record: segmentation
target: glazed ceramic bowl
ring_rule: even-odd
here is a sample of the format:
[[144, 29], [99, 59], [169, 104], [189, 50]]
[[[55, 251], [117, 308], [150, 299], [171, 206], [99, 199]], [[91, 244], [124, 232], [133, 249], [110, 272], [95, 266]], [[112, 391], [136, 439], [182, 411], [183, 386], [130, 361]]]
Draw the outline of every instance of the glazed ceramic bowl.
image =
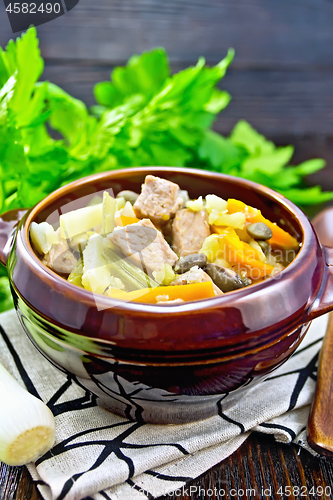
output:
[[[25, 214], [13, 212], [4, 215], [0, 224], [0, 241], [2, 262], [6, 263], [17, 313], [28, 336], [43, 355], [82, 386], [98, 396], [99, 404], [129, 418], [157, 423], [177, 423], [206, 418], [238, 403], [245, 391], [260, 381], [289, 358], [304, 337], [311, 320], [333, 308], [332, 272], [329, 265], [332, 251], [321, 246], [308, 218], [294, 205], [282, 196], [260, 185], [233, 177], [205, 171], [178, 168], [148, 167], [113, 171], [88, 177], [65, 186], [50, 195]], [[225, 198], [236, 198], [261, 210], [265, 217], [279, 224], [297, 238], [302, 245], [295, 259], [278, 275], [263, 282], [210, 299], [168, 306], [124, 302], [104, 296], [99, 297], [68, 282], [43, 265], [32, 249], [29, 239], [29, 228], [32, 222], [55, 221], [59, 214], [85, 205], [88, 198], [105, 189], [112, 189], [115, 195], [126, 188], [138, 192], [147, 174], [156, 175], [177, 183], [194, 198], [212, 193]]]

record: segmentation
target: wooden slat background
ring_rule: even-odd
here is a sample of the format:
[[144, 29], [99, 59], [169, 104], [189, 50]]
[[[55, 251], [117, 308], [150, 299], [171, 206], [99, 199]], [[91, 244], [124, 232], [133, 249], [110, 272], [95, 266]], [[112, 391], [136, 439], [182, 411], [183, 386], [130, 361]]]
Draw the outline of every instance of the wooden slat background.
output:
[[[78, 6], [65, 16], [38, 28], [44, 44], [44, 54], [47, 58], [58, 59], [71, 59], [109, 62], [114, 61], [121, 62], [128, 58], [134, 51], [142, 51], [157, 45], [165, 46], [174, 62], [191, 62], [200, 55], [206, 55], [209, 61], [216, 61], [230, 45], [238, 51], [238, 65], [243, 67], [288, 68], [320, 67], [331, 66], [333, 36], [332, 25], [333, 3], [328, 0], [242, 0], [232, 2], [224, 0], [80, 0]], [[9, 25], [7, 19], [1, 22], [1, 44], [5, 43], [8, 37]]]
[[[333, 498], [333, 460], [324, 458], [319, 459], [295, 445], [287, 445], [275, 442], [272, 436], [254, 433], [233, 455], [211, 469], [203, 475], [187, 484], [185, 488], [180, 492], [162, 497], [159, 500], [279, 500], [329, 500]], [[32, 481], [26, 468], [10, 467], [3, 465], [0, 469], [0, 500], [43, 500]], [[210, 489], [215, 493], [208, 496]]]
[[[233, 95], [232, 103], [218, 118], [215, 128], [223, 134], [228, 134], [238, 119], [244, 118], [268, 137], [279, 144], [291, 143], [296, 145], [295, 162], [314, 156], [324, 157], [333, 166], [333, 0], [135, 0], [80, 0], [80, 4], [67, 14], [38, 28], [42, 52], [46, 62], [44, 78], [52, 81], [90, 105], [94, 103], [93, 88], [97, 81], [108, 79], [113, 65], [125, 63], [131, 55], [161, 45], [167, 49], [173, 71], [178, 70], [196, 62], [199, 56], [204, 56], [209, 64], [217, 63], [226, 53], [228, 47], [235, 47], [236, 57], [221, 86]], [[0, 1], [0, 45], [4, 46], [12, 34], [3, 3]], [[333, 189], [333, 179], [329, 178], [327, 188]], [[326, 173], [319, 176], [319, 181], [326, 180]]]

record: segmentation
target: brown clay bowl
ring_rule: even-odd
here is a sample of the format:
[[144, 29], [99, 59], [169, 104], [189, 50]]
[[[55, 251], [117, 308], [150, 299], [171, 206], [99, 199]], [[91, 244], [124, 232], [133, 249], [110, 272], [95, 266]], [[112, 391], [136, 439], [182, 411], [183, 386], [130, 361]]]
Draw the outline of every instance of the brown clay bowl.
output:
[[[331, 250], [321, 246], [308, 218], [292, 203], [272, 190], [251, 182], [211, 172], [179, 168], [145, 167], [113, 171], [88, 177], [58, 189], [25, 214], [14, 212], [3, 215], [0, 224], [1, 259], [7, 267], [17, 312], [29, 337], [43, 355], [82, 386], [98, 396], [99, 403], [110, 410], [132, 419], [160, 423], [177, 423], [206, 418], [240, 402], [243, 394], [289, 358], [304, 337], [311, 320], [333, 308], [332, 272], [328, 265], [332, 255]], [[246, 288], [230, 292], [220, 297], [170, 306], [123, 302], [102, 296], [98, 299], [90, 292], [73, 285], [43, 265], [32, 249], [29, 239], [30, 222], [52, 221], [58, 210], [64, 211], [83, 206], [94, 193], [112, 188], [115, 194], [124, 189], [138, 191], [148, 173], [175, 181], [194, 198], [212, 193], [227, 198], [234, 197], [260, 209], [267, 218], [280, 224], [300, 241], [301, 247], [295, 259], [277, 276]]]

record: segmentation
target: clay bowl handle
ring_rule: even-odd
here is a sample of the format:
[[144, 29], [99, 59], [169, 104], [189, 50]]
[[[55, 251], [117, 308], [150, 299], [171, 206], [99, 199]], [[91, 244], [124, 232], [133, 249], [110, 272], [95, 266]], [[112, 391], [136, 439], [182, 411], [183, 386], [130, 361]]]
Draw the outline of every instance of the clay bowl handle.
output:
[[[332, 365], [333, 355], [333, 311], [329, 315], [328, 324], [320, 354], [319, 360], [317, 382], [315, 395], [308, 421], [307, 432], [309, 445], [316, 451], [324, 455], [333, 456], [333, 369]], [[333, 207], [329, 207], [316, 216], [313, 221], [314, 226], [321, 243], [328, 247], [333, 247]]]
[[20, 221], [27, 211], [26, 209], [16, 209], [8, 211], [0, 216], [0, 261], [5, 267], [6, 265], [8, 256], [12, 247], [17, 226]]

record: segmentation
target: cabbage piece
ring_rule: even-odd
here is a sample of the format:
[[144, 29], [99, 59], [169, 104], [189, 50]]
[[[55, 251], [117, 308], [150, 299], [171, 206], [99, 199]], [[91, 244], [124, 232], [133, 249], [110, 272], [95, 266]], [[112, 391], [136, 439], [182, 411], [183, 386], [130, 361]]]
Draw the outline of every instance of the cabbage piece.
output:
[[59, 235], [49, 223], [45, 222], [38, 224], [36, 222], [32, 222], [30, 228], [30, 236], [35, 249], [36, 249], [39, 254], [44, 255], [48, 253], [50, 249], [53, 244], [58, 244], [60, 239]]
[[186, 202], [186, 208], [187, 208], [193, 211], [198, 212], [204, 209], [204, 203], [201, 195], [199, 198], [195, 200], [191, 200]]
[[103, 195], [102, 212], [102, 229], [104, 236], [105, 236], [113, 231], [115, 227], [115, 215], [117, 207], [117, 202], [115, 198], [111, 197], [107, 191], [104, 191]]
[[84, 272], [82, 276], [82, 283], [84, 287], [88, 290], [92, 291], [94, 293], [98, 293], [103, 294], [111, 284], [111, 274], [109, 269], [107, 265], [90, 269]]
[[206, 255], [209, 262], [213, 263], [216, 259], [221, 258], [219, 259], [224, 259], [224, 252], [222, 247], [221, 249], [221, 237], [217, 234], [212, 234], [205, 239], [201, 249], [200, 249], [199, 253], [202, 253]]
[[205, 202], [205, 207], [208, 213], [211, 213], [212, 209], [219, 213], [225, 213], [227, 210], [227, 201], [218, 196], [210, 194], [205, 197], [206, 203]]
[[246, 221], [246, 217], [244, 213], [238, 212], [231, 214], [223, 214], [216, 212], [214, 209], [209, 215], [209, 224], [214, 224], [220, 226], [228, 226], [233, 228], [244, 229]]
[[167, 286], [175, 280], [177, 276], [174, 271], [171, 265], [166, 263], [164, 263], [163, 267], [159, 270], [152, 273], [157, 283], [161, 285], [165, 285]]
[[96, 226], [102, 225], [102, 203], [97, 205], [90, 206], [71, 211], [60, 216], [60, 234], [62, 238], [71, 238], [81, 233], [83, 233]]

